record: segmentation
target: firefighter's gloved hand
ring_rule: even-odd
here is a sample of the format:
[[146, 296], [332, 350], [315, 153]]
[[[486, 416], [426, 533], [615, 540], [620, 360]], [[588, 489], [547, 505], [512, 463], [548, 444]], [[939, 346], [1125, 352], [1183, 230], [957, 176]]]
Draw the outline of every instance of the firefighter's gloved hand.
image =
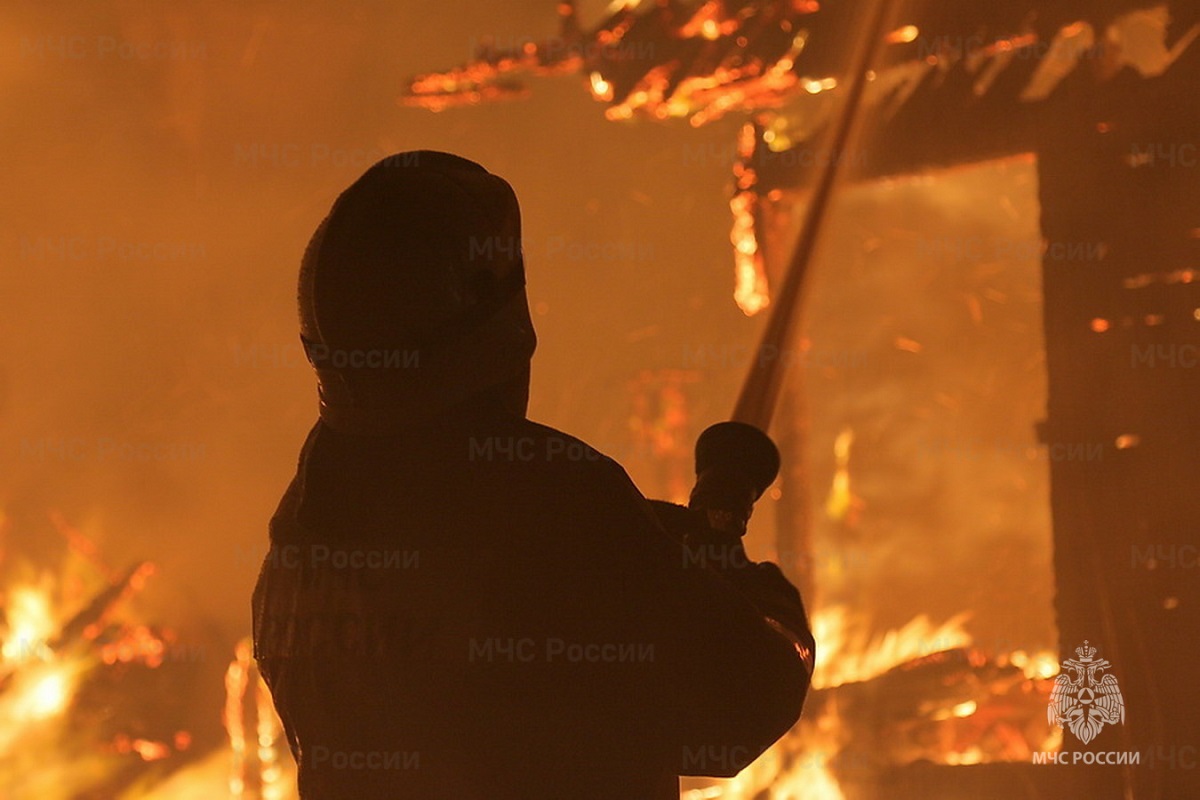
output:
[[710, 524], [710, 517], [703, 509], [691, 508], [665, 501], [649, 500], [650, 504], [664, 528], [684, 545], [686, 556], [694, 563], [699, 563], [723, 570], [729, 568], [741, 568], [751, 565], [743, 546], [741, 536], [713, 528]]
[[754, 504], [779, 473], [780, 455], [771, 439], [757, 427], [745, 423], [723, 422], [709, 427], [698, 437], [695, 453], [697, 479], [688, 506], [705, 514], [708, 527], [738, 537], [744, 535]]
[[777, 565], [769, 562], [752, 562], [746, 553], [741, 536], [712, 528], [704, 511], [664, 501], [650, 500], [650, 504], [664, 528], [682, 544], [685, 563], [712, 569], [737, 586], [779, 632], [795, 644], [811, 673], [814, 648], [804, 605], [798, 591], [787, 579]]

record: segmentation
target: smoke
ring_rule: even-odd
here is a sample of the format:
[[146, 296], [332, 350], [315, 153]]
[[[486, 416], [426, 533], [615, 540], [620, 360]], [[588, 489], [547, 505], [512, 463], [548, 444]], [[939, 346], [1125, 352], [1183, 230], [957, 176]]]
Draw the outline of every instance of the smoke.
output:
[[[248, 599], [266, 543], [266, 523], [294, 469], [296, 454], [316, 414], [315, 384], [298, 346], [294, 292], [300, 252], [335, 196], [379, 157], [401, 150], [430, 148], [462, 153], [510, 179], [523, 203], [530, 294], [539, 336], [531, 414], [618, 455], [628, 452], [629, 377], [644, 369], [684, 369], [689, 353], [707, 344], [751, 341], [756, 327], [733, 307], [726, 199], [728, 160], [693, 158], [694, 152], [719, 152], [733, 128], [611, 124], [576, 77], [540, 81], [530, 100], [435, 114], [396, 105], [405, 77], [466, 61], [486, 35], [502, 40], [553, 35], [557, 26], [553, 5], [536, 0], [498, 6], [469, 2], [430, 4], [241, 1], [215, 4], [195, 1], [155, 10], [137, 3], [107, 2], [65, 7], [10, 2], [0, 13], [0, 86], [6, 109], [0, 138], [6, 157], [6, 191], [0, 199], [0, 506], [12, 520], [8, 557], [51, 565], [66, 546], [46, 516], [55, 509], [97, 541], [102, 557], [118, 569], [146, 557], [162, 567], [138, 602], [165, 623], [203, 626], [227, 644], [249, 632]], [[703, 391], [694, 389], [695, 434], [729, 406], [740, 369], [713, 369]], [[665, 493], [650, 468], [636, 475], [649, 495]]]
[[[164, 622], [202, 626], [228, 645], [249, 631], [248, 599], [266, 543], [266, 523], [294, 470], [297, 451], [316, 415], [315, 385], [298, 345], [294, 287], [302, 247], [338, 192], [384, 154], [424, 147], [461, 153], [511, 180], [522, 202], [530, 299], [539, 336], [530, 414], [623, 459], [647, 495], [667, 496], [680, 472], [638, 448], [629, 424], [636, 404], [667, 403], [645, 394], [665, 386], [684, 421], [677, 434], [684, 443], [729, 412], [762, 320], [747, 320], [733, 304], [728, 199], [735, 118], [709, 126], [607, 122], [579, 76], [537, 81], [531, 99], [433, 114], [395, 103], [405, 77], [467, 61], [484, 36], [512, 42], [555, 34], [553, 3], [362, 3], [193, 0], [156, 11], [121, 1], [66, 7], [9, 3], [0, 13], [0, 83], [7, 190], [0, 199], [0, 507], [13, 521], [7, 557], [49, 561], [66, 546], [46, 517], [56, 509], [98, 541], [103, 557], [118, 568], [148, 557], [163, 567], [142, 600]], [[816, 554], [831, 593], [861, 591], [854, 602], [880, 610], [880, 626], [896, 627], [922, 611], [938, 619], [991, 606], [977, 630], [996, 642], [1050, 644], [1045, 465], [1024, 455], [1042, 401], [1034, 196], [1029, 165], [976, 179], [976, 173], [859, 190], [831, 229], [810, 298], [812, 505], [822, 509], [834, 477], [833, 440], [847, 426], [857, 432], [848, 467], [858, 524], [820, 522]], [[972, 571], [981, 561], [1003, 567], [993, 577], [1024, 605], [998, 610]], [[752, 548], [763, 553], [774, 511], [767, 499]], [[959, 427], [929, 427], [928, 420], [954, 417]], [[1045, 588], [1023, 594], [1017, 575]]]

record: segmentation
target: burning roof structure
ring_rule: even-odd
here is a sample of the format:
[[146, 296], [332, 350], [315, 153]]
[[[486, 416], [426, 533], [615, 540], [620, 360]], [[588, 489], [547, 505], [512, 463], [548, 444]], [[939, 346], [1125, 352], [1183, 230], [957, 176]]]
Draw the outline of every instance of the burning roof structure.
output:
[[[400, 103], [434, 110], [524, 96], [523, 77], [582, 74], [609, 119], [685, 120], [695, 128], [735, 114], [755, 119], [738, 143], [737, 197], [732, 200], [738, 303], [747, 314], [757, 313], [769, 303], [764, 263], [752, 234], [757, 195], [804, 185], [811, 172], [832, 155], [821, 139], [836, 107], [847, 61], [847, 45], [861, 21], [862, 3], [764, 0], [685, 2], [618, 2], [602, 21], [584, 33], [573, 1], [559, 3], [560, 34], [546, 41], [485, 42], [474, 61], [449, 70], [417, 76], [408, 83]], [[1188, 24], [1188, 10], [1160, 4], [1001, 4], [964, 11], [957, 3], [900, 3], [863, 101], [879, 115], [876, 124], [889, 143], [859, 161], [858, 178], [870, 178], [1034, 151], [1036, 110], [1066, 82], [1080, 79], [1104, 83], [1126, 70], [1144, 79], [1166, 74], [1200, 35], [1200, 23]]]

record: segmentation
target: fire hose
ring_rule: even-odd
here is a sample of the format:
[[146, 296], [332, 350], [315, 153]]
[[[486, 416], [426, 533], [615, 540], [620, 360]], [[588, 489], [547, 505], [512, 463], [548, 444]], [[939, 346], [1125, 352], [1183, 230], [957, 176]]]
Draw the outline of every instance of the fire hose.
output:
[[656, 508], [667, 527], [684, 534], [684, 540], [698, 536], [697, 523], [728, 537], [743, 537], [754, 504], [779, 475], [780, 459], [777, 448], [767, 434], [780, 393], [789, 359], [778, 357], [785, 352], [797, 323], [802, 290], [840, 170], [852, 142], [870, 72], [884, 39], [889, 13], [887, 0], [873, 0], [861, 36], [851, 60], [849, 89], [831, 130], [831, 158], [823, 160], [790, 262], [771, 307], [763, 334], [739, 394], [730, 421], [715, 424], [701, 433], [695, 448], [696, 482], [687, 507], [691, 514], [682, 514], [682, 507], [664, 508], [673, 504], [656, 503]]
[[681, 540], [692, 562], [707, 563], [744, 588], [767, 623], [792, 643], [811, 677], [814, 667], [815, 648], [800, 595], [775, 564], [750, 562], [741, 543], [755, 503], [775, 480], [781, 466], [779, 451], [767, 433], [782, 387], [788, 359], [778, 357], [788, 346], [799, 312], [799, 298], [842, 163], [852, 139], [870, 69], [883, 40], [888, 16], [888, 0], [873, 0], [864, 32], [852, 59], [850, 89], [831, 130], [831, 158], [824, 161], [781, 287], [771, 306], [764, 332], [729, 421], [714, 424], [701, 433], [695, 447], [696, 480], [687, 507], [661, 501], [651, 501], [662, 525]]

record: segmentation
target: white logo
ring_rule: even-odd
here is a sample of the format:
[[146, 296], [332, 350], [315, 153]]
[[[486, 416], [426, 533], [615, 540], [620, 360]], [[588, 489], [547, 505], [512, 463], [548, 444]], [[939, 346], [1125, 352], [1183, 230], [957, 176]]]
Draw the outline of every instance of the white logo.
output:
[[1062, 670], [1054, 684], [1048, 709], [1049, 724], [1070, 730], [1083, 744], [1089, 743], [1107, 724], [1124, 723], [1124, 702], [1115, 676], [1103, 673], [1111, 666], [1107, 660], [1094, 658], [1098, 651], [1085, 640], [1083, 646], [1075, 649], [1078, 659], [1065, 659], [1061, 666]]

